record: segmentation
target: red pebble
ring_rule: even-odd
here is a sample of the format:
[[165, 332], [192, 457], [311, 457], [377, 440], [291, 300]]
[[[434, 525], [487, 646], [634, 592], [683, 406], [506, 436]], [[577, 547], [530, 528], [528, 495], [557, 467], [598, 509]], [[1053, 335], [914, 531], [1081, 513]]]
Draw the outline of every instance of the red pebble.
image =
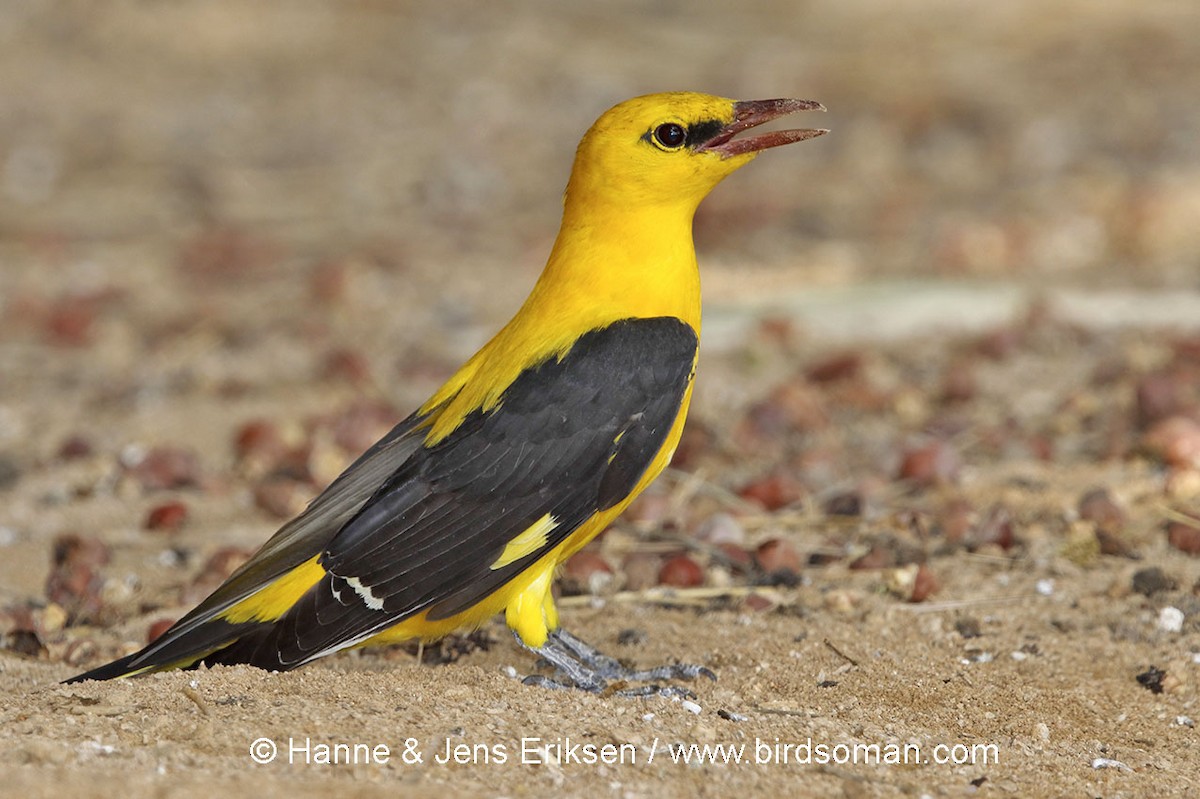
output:
[[1112, 534], [1119, 533], [1125, 524], [1125, 514], [1113, 499], [1109, 492], [1103, 488], [1098, 488], [1085, 493], [1079, 502], [1078, 512], [1081, 519], [1092, 522], [1098, 530]]
[[57, 454], [58, 458], [65, 461], [88, 457], [92, 455], [94, 451], [93, 446], [89, 439], [80, 434], [73, 434], [63, 441], [59, 447]]
[[1140, 427], [1146, 427], [1157, 421], [1177, 415], [1186, 410], [1186, 384], [1175, 374], [1163, 371], [1145, 375], [1138, 382], [1135, 390], [1137, 419]]
[[253, 553], [249, 550], [243, 548], [228, 546], [217, 550], [206, 562], [197, 579], [214, 579], [219, 582], [228, 578], [232, 573], [249, 559]]
[[1174, 416], [1154, 423], [1142, 438], [1142, 444], [1149, 453], [1169, 466], [1187, 468], [1200, 467], [1200, 423], [1188, 417]]
[[152, 448], [139, 460], [127, 469], [146, 490], [156, 490], [194, 487], [200, 483], [200, 470], [198, 462], [193, 453], [182, 448], [162, 446]]
[[795, 503], [804, 497], [805, 492], [801, 483], [788, 472], [775, 472], [767, 476], [743, 486], [737, 493], [743, 498], [755, 501], [768, 511], [775, 511]]
[[851, 351], [832, 355], [810, 366], [805, 373], [806, 378], [813, 383], [823, 383], [834, 382], [851, 378], [861, 373], [863, 365], [863, 358], [860, 353]]
[[782, 539], [771, 539], [759, 545], [755, 551], [755, 560], [761, 570], [767, 574], [776, 574], [782, 572], [790, 572], [798, 575], [803, 565], [800, 556], [790, 543]]
[[742, 604], [748, 610], [755, 612], [763, 612], [772, 609], [777, 606], [777, 603], [768, 598], [756, 593], [752, 593], [746, 596]]
[[993, 360], [1001, 361], [1005, 360], [1013, 355], [1022, 342], [1023, 333], [1015, 327], [1003, 327], [992, 331], [981, 337], [976, 344], [976, 350], [981, 354]]
[[146, 640], [148, 644], [153, 642], [163, 635], [174, 623], [175, 619], [163, 618], [155, 621], [150, 624], [147, 630]]
[[1006, 552], [1016, 545], [1017, 539], [1011, 514], [1003, 505], [995, 505], [990, 509], [985, 517], [971, 533], [969, 543], [969, 547], [973, 550], [986, 545], [995, 545]]
[[1168, 542], [1173, 548], [1191, 555], [1200, 555], [1200, 527], [1194, 526], [1180, 522], [1170, 522], [1167, 527]]
[[688, 555], [678, 555], [669, 559], [662, 565], [658, 575], [658, 582], [663, 585], [684, 588], [702, 585], [704, 581], [704, 572], [700, 565]]
[[897, 560], [895, 552], [889, 547], [881, 545], [875, 545], [868, 552], [852, 561], [847, 568], [854, 570], [874, 570], [894, 566]]
[[400, 417], [393, 407], [380, 402], [361, 402], [350, 406], [337, 415], [332, 426], [335, 443], [345, 451], [356, 455], [366, 450], [387, 433], [400, 421]]
[[944, 442], [934, 441], [924, 445], [906, 450], [903, 455], [898, 474], [899, 479], [907, 480], [920, 487], [926, 487], [952, 483], [957, 479], [961, 466], [961, 460], [953, 448]]
[[97, 538], [68, 534], [60, 536], [55, 540], [52, 555], [52, 567], [46, 581], [45, 590], [48, 600], [63, 606], [72, 622], [93, 620], [101, 609], [103, 604], [101, 596], [105, 582], [100, 570], [109, 562], [109, 548]]
[[949, 365], [942, 377], [941, 400], [948, 403], [961, 403], [969, 401], [975, 398], [978, 392], [978, 383], [970, 364], [966, 362], [959, 361]]
[[256, 419], [245, 423], [238, 429], [234, 441], [234, 451], [239, 460], [251, 457], [258, 459], [276, 458], [287, 448], [278, 427], [273, 422], [263, 419]]
[[564, 574], [585, 584], [592, 574], [599, 573], [612, 574], [613, 570], [602, 556], [595, 552], [584, 550], [571, 557], [564, 566]]
[[52, 344], [71, 347], [82, 347], [92, 343], [96, 313], [96, 303], [92, 298], [68, 296], [56, 301], [49, 310], [45, 322], [45, 333]]
[[290, 519], [303, 511], [311, 496], [311, 492], [297, 481], [284, 477], [269, 478], [255, 485], [253, 490], [254, 504], [260, 509], [279, 519]]
[[912, 592], [909, 598], [910, 602], [917, 603], [922, 602], [937, 591], [940, 588], [938, 582], [930, 569], [922, 563], [918, 568], [913, 585]]
[[151, 531], [174, 532], [180, 529], [188, 517], [188, 509], [184, 503], [176, 500], [167, 502], [156, 506], [150, 510], [144, 524], [144, 528]]
[[735, 570], [743, 573], [749, 569], [754, 561], [752, 555], [745, 549], [737, 544], [725, 542], [716, 545], [717, 550], [728, 560], [730, 566]]
[[352, 349], [340, 348], [331, 351], [325, 355], [320, 371], [324, 379], [343, 381], [352, 385], [359, 386], [370, 384], [372, 376], [370, 363], [366, 357]]
[[829, 424], [829, 416], [824, 407], [820, 393], [811, 386], [798, 382], [783, 384], [773, 389], [767, 397], [750, 408], [741, 424], [743, 438], [760, 439], [775, 440], [795, 431], [812, 431], [822, 429]]

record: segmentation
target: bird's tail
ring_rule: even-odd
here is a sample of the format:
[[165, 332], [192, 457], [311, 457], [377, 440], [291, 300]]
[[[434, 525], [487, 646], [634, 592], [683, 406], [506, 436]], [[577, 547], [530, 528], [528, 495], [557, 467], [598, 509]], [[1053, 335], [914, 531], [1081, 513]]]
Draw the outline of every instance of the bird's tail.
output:
[[237, 644], [243, 639], [253, 639], [270, 629], [272, 625], [261, 623], [230, 623], [218, 618], [194, 627], [178, 623], [157, 639], [141, 650], [64, 681], [67, 684], [90, 680], [105, 680], [135, 676], [141, 674], [193, 667], [203, 662], [231, 662], [218, 657], [222, 651]]
[[64, 685], [89, 680], [106, 680], [135, 675], [153, 668], [139, 668], [132, 665], [141, 653], [138, 652], [116, 660], [92, 670], [75, 676], [64, 681]]

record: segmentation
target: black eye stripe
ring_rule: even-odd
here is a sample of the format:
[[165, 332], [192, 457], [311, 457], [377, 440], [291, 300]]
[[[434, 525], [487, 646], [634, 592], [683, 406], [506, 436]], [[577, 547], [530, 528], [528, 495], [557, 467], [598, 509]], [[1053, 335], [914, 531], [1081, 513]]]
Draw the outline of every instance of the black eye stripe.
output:
[[706, 141], [714, 137], [726, 124], [716, 120], [707, 120], [709, 121], [698, 122], [688, 126], [687, 135], [687, 141], [692, 144], [698, 144]]
[[677, 123], [663, 123], [646, 132], [641, 138], [645, 141], [670, 150], [678, 149], [685, 145], [694, 146], [704, 142], [715, 136], [725, 127], [725, 123], [718, 120], [708, 120], [690, 124], [685, 127]]

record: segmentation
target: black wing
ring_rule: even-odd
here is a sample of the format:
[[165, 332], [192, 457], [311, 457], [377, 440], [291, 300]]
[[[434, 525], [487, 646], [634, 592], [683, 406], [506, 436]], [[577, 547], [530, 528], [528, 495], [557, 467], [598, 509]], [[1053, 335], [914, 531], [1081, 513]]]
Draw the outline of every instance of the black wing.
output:
[[[328, 574], [276, 623], [207, 658], [207, 662], [248, 662], [268, 669], [287, 669], [369, 637], [423, 610], [433, 619], [448, 618], [476, 604], [566, 538], [596, 512], [610, 508], [628, 496], [662, 446], [678, 414], [691, 376], [698, 344], [694, 330], [680, 319], [663, 318], [624, 320], [583, 335], [566, 354], [525, 371], [506, 389], [496, 409], [468, 414], [460, 426], [435, 446], [415, 452], [331, 541], [320, 562]], [[509, 564], [492, 568], [508, 543], [549, 513], [555, 524], [539, 549]]]
[[308, 505], [305, 511], [282, 527], [239, 569], [203, 602], [174, 624], [167, 632], [138, 652], [72, 678], [66, 682], [109, 679], [147, 668], [155, 668], [196, 659], [260, 627], [256, 622], [234, 624], [219, 618], [223, 612], [297, 566], [324, 551], [340, 529], [360, 511], [377, 491], [379, 486], [419, 449], [424, 438], [423, 423], [429, 416], [414, 414], [395, 427], [361, 456]]

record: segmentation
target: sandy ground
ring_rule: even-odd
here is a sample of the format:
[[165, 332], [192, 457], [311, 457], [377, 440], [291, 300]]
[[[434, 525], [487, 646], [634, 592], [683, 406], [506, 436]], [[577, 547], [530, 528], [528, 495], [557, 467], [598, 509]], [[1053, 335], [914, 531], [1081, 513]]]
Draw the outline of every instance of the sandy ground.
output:
[[[1200, 201], [1197, 9], [1192, 3], [1008, 3], [985, 9], [936, 0], [897, 8], [872, 1], [777, 3], [615, 3], [593, 12], [534, 2], [512, 11], [463, 3], [237, 4], [9, 4], [0, 15], [0, 793], [19, 796], [390, 795], [442, 790], [459, 795], [1170, 796], [1196, 784], [1200, 669]], [[57, 681], [133, 648], [189, 607], [395, 419], [413, 407], [518, 306], [554, 235], [559, 194], [578, 135], [604, 107], [634, 93], [686, 87], [741, 97], [808, 96], [825, 102], [830, 136], [771, 154], [719, 187], [697, 220], [709, 323], [689, 435], [673, 469], [565, 576], [561, 608], [571, 631], [638, 666], [680, 660], [714, 669], [690, 702], [546, 691], [518, 681], [538, 668], [498, 623], [417, 656], [414, 648], [348, 653], [282, 676], [239, 667], [61, 687]], [[909, 762], [845, 762], [856, 744]], [[682, 762], [694, 744], [723, 762]], [[317, 762], [337, 744], [357, 762]], [[468, 762], [442, 763], [448, 740]]]

